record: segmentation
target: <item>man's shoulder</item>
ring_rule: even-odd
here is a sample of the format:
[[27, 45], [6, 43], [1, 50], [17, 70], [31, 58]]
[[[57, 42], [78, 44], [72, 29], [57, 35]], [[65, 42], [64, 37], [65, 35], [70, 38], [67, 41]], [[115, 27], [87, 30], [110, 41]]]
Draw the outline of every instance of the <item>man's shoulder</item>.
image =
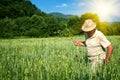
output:
[[104, 36], [104, 35], [101, 31], [97, 30], [97, 36]]

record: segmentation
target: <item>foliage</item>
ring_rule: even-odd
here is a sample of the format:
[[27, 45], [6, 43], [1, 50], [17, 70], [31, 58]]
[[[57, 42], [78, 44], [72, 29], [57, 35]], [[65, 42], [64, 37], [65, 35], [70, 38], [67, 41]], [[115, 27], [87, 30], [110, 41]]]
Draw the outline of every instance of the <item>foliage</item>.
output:
[[86, 19], [92, 19], [98, 26], [100, 22], [99, 20], [99, 16], [97, 14], [93, 13], [86, 13], [82, 15], [81, 14], [80, 20], [81, 18], [81, 24], [83, 24]]
[[[70, 18], [57, 17], [47, 14], [43, 12], [34, 5], [28, 0], [0, 0], [0, 38], [12, 38], [25, 36], [26, 37], [43, 37], [60, 36], [67, 36], [80, 35], [84, 33], [81, 29], [81, 28], [83, 24], [86, 19], [92, 19], [97, 25], [97, 29], [98, 29], [104, 33], [104, 34], [109, 35], [120, 35], [120, 23], [113, 23], [101, 22], [99, 21], [99, 17], [97, 14], [91, 13], [85, 13], [80, 16], [74, 16], [68, 15], [71, 16]], [[68, 16], [67, 15], [63, 15], [66, 16]]]
[[60, 20], [52, 16], [48, 16], [44, 17], [42, 16], [34, 15], [30, 17], [21, 17], [14, 19], [5, 18], [1, 20], [0, 21], [0, 37], [3, 38], [12, 38], [20, 36], [36, 37], [46, 37], [53, 36], [57, 36], [61, 34], [60, 32], [65, 28], [65, 22], [66, 24], [65, 20], [60, 19]]
[[26, 0], [0, 0], [0, 19], [7, 18], [5, 17], [12, 18], [22, 17], [29, 16], [30, 17], [35, 14], [38, 15], [42, 16], [47, 14], [45, 14], [45, 13], [38, 9], [37, 8], [34, 4], [33, 6], [32, 3], [30, 1]]
[[108, 23], [107, 25], [107, 29], [108, 33], [107, 31], [108, 35], [120, 35], [120, 22], [110, 22], [112, 23]]
[[82, 28], [82, 25], [86, 19], [92, 19], [96, 24], [98, 29], [100, 26], [99, 27], [100, 22], [99, 17], [97, 14], [93, 13], [86, 13], [84, 14], [80, 17], [81, 22], [80, 20], [80, 25]]
[[100, 23], [98, 15], [93, 13], [86, 13], [80, 16], [81, 17], [76, 16], [72, 16], [69, 20], [68, 25], [70, 28], [71, 26], [73, 30], [72, 31], [74, 35], [82, 34], [83, 32], [81, 29], [81, 28], [83, 24], [86, 19], [91, 19], [95, 22], [96, 22], [98, 28]]
[[7, 38], [5, 37], [9, 38], [13, 38], [14, 34], [14, 28], [16, 27], [15, 22], [11, 19], [5, 18], [7, 19], [0, 20], [0, 38]]
[[105, 35], [109, 34], [107, 32], [107, 22], [100, 22], [99, 25], [98, 29], [104, 33]]
[[81, 28], [79, 22], [80, 24], [80, 18], [77, 16], [73, 16], [71, 17], [70, 17], [67, 25], [69, 29], [70, 27], [71, 31], [72, 34], [77, 34], [81, 33]]

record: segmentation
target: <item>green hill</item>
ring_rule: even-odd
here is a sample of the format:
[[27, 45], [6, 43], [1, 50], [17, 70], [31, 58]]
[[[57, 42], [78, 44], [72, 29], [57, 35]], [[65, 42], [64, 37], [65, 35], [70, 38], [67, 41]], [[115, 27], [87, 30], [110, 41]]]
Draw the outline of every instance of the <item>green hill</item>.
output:
[[67, 15], [57, 12], [52, 12], [54, 13], [49, 13], [52, 15], [59, 18], [69, 18], [74, 15]]
[[43, 12], [34, 5], [28, 0], [0, 0], [0, 19], [7, 18], [5, 17], [10, 18], [15, 18], [29, 16], [30, 17], [35, 14], [37, 15], [41, 15], [42, 16], [47, 14]]

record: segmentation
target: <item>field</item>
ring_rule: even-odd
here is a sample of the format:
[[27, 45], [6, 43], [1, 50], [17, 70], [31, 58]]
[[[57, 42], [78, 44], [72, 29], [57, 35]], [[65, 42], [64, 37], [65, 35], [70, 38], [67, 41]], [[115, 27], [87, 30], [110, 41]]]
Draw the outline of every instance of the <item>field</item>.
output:
[[92, 73], [91, 69], [90, 71], [90, 65], [88, 61], [87, 63], [86, 52], [86, 48], [84, 47], [77, 47], [73, 45], [73, 40], [77, 40], [75, 39], [82, 41], [84, 40], [84, 36], [77, 36], [79, 37], [75, 37], [51, 38], [41, 38], [21, 39], [0, 39], [0, 80], [120, 80], [120, 36], [108, 36], [106, 37], [110, 40], [114, 47], [113, 54], [112, 54], [110, 62], [107, 64], [105, 64], [96, 71], [96, 73]]

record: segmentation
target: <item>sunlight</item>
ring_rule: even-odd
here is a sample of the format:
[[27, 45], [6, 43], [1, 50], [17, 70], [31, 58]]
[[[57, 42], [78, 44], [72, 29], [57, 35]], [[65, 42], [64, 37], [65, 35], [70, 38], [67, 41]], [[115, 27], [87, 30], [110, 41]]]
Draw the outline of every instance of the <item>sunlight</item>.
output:
[[112, 7], [112, 6], [104, 4], [99, 4], [95, 7], [95, 11], [99, 16], [101, 20], [110, 19], [111, 14], [112, 10], [111, 11]]
[[118, 9], [119, 11], [118, 7], [119, 9], [118, 5], [117, 0], [108, 0], [110, 1], [104, 0], [93, 0], [87, 4], [90, 4], [88, 5], [92, 7], [90, 7], [92, 10], [92, 12], [97, 13], [99, 16], [101, 21], [106, 21], [112, 19], [112, 16], [114, 16], [118, 14]]

